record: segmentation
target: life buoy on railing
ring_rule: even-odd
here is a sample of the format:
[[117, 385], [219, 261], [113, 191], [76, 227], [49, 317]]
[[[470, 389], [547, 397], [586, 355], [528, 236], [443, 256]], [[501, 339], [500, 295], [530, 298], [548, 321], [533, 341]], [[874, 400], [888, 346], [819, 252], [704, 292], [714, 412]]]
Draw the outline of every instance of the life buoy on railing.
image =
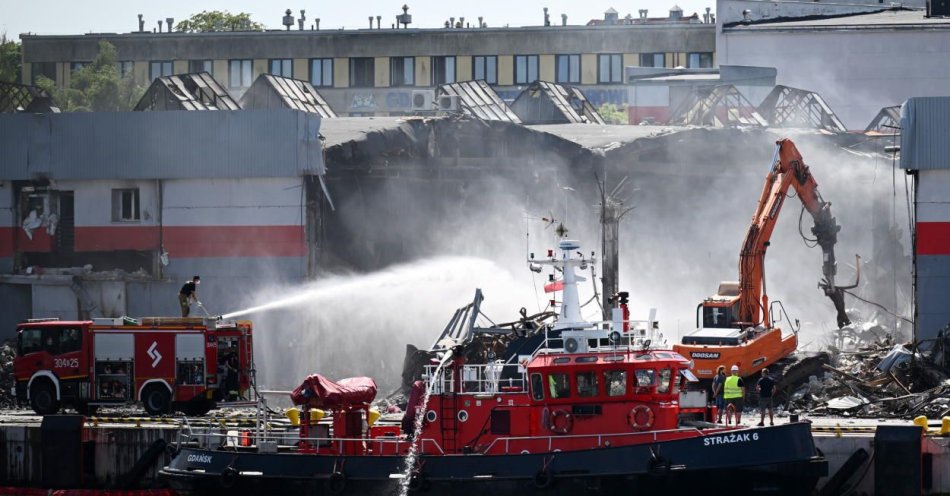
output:
[[655, 415], [652, 409], [646, 405], [638, 405], [631, 410], [628, 415], [628, 423], [633, 429], [640, 430], [645, 430], [652, 427], [655, 419]]
[[574, 421], [572, 414], [568, 411], [563, 409], [552, 412], [549, 423], [549, 429], [553, 432], [559, 434], [567, 434], [572, 430]]
[[229, 466], [227, 467], [221, 472], [220, 477], [221, 486], [226, 489], [233, 487], [236, 481], [238, 474], [237, 470]]

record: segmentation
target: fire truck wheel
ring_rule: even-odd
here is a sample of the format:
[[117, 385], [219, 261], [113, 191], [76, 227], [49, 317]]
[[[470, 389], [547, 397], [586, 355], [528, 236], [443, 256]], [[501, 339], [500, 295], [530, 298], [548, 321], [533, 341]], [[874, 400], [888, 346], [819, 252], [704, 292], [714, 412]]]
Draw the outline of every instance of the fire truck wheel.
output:
[[39, 415], [48, 415], [57, 413], [60, 407], [59, 402], [56, 398], [54, 386], [47, 380], [37, 380], [32, 386], [30, 392], [30, 400], [32, 409]]
[[149, 415], [158, 415], [170, 413], [171, 405], [171, 399], [168, 390], [163, 386], [158, 384], [148, 386], [143, 392], [141, 398], [144, 408]]

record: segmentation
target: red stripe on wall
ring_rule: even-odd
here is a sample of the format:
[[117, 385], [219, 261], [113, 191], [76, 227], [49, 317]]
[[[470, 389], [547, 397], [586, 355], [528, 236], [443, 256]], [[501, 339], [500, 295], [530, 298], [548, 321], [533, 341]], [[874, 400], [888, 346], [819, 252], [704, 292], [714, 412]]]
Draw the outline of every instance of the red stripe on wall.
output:
[[159, 226], [75, 226], [74, 232], [75, 239], [74, 250], [78, 252], [90, 251], [136, 250], [141, 251], [158, 250], [160, 246]]
[[12, 257], [14, 253], [14, 230], [17, 228], [9, 227], [0, 227], [0, 258], [7, 257]]
[[950, 255], [950, 222], [918, 222], [916, 225], [916, 249], [918, 255]]
[[171, 258], [224, 257], [257, 257], [306, 256], [307, 252], [303, 226], [190, 226], [164, 227], [164, 245]]

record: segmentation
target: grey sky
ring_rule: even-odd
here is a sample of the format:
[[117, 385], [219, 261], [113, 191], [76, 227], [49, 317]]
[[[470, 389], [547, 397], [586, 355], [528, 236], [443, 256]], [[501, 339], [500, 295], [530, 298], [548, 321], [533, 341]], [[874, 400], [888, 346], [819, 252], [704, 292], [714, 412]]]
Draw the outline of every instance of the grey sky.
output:
[[137, 29], [137, 14], [144, 14], [147, 29], [156, 28], [158, 19], [174, 17], [176, 22], [202, 10], [225, 10], [251, 13], [253, 19], [272, 29], [280, 29], [284, 9], [292, 8], [295, 18], [305, 8], [308, 27], [314, 18], [321, 18], [321, 29], [364, 28], [368, 26], [368, 16], [382, 15], [383, 27], [390, 27], [404, 2], [408, 4], [414, 21], [412, 27], [438, 28], [450, 17], [465, 17], [467, 22], [483, 15], [489, 27], [539, 25], [543, 23], [542, 7], [549, 7], [552, 24], [559, 24], [561, 13], [567, 13], [569, 24], [583, 24], [594, 18], [602, 18], [605, 10], [613, 6], [623, 17], [629, 13], [636, 17], [638, 9], [648, 8], [650, 17], [665, 16], [674, 4], [678, 4], [687, 16], [697, 11], [701, 16], [706, 6], [715, 8], [715, 0], [644, 0], [635, 4], [611, 0], [578, 1], [574, 0], [482, 0], [475, 2], [453, 2], [441, 0], [352, 0], [345, 2], [318, 2], [293, 0], [275, 3], [258, 0], [204, 0], [200, 1], [168, 0], [161, 2], [126, 0], [34, 0], [28, 1], [0, 0], [0, 31], [13, 38], [24, 31], [42, 34], [78, 34], [94, 32], [129, 32]]

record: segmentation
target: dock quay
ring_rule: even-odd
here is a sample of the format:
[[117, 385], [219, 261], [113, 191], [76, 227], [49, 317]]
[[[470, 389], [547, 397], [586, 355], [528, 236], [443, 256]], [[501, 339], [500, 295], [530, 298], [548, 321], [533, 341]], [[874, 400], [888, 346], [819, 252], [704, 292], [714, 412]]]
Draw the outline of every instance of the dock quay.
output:
[[[257, 423], [253, 414], [212, 415], [198, 418], [107, 415], [84, 418], [76, 415], [48, 416], [45, 425], [43, 418], [23, 410], [0, 413], [0, 481], [0, 494], [25, 494], [29, 488], [56, 489], [136, 490], [163, 489], [156, 477], [159, 469], [170, 461], [179, 429], [216, 429], [231, 436], [253, 431]], [[909, 421], [810, 417], [815, 444], [829, 462], [829, 473], [818, 484], [818, 494], [950, 494], [950, 437], [939, 435], [940, 426], [931, 420], [927, 434], [921, 435], [920, 428]], [[743, 423], [754, 424], [758, 415], [748, 415]], [[788, 417], [776, 419], [778, 424], [788, 422]], [[911, 483], [920, 479], [919, 490]], [[54, 472], [43, 467], [57, 467]]]

